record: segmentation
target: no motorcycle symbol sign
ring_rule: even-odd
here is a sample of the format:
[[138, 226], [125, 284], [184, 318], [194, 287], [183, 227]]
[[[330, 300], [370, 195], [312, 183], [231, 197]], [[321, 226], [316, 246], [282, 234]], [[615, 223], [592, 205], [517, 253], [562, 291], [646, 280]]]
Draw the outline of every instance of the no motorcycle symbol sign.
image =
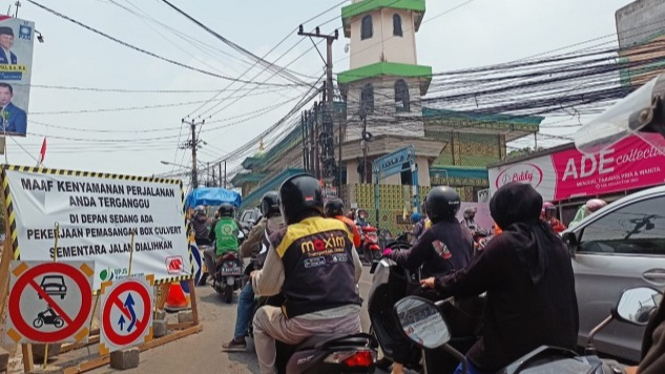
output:
[[11, 344], [20, 343], [39, 343], [78, 342], [87, 340], [89, 333], [87, 328], [92, 307], [92, 287], [94, 268], [93, 263], [76, 262], [60, 263], [50, 262], [46, 263], [13, 261], [10, 279], [10, 290], [8, 302], [4, 341]]
[[100, 351], [102, 355], [146, 342], [152, 338], [152, 319], [153, 299], [152, 294], [153, 276], [146, 277], [134, 277], [115, 282], [106, 282], [102, 284], [101, 292], [103, 296], [101, 306], [102, 320], [100, 344]]

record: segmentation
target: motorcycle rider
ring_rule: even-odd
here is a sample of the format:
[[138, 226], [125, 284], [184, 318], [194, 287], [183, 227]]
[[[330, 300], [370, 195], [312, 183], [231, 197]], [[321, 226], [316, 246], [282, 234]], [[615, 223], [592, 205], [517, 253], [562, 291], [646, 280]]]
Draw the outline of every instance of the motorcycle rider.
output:
[[356, 213], [356, 218], [355, 222], [356, 226], [361, 227], [359, 228], [367, 227], [369, 224], [367, 220], [368, 216], [368, 212], [367, 211], [363, 209], [359, 209]]
[[543, 221], [547, 223], [556, 233], [560, 233], [566, 230], [566, 226], [562, 223], [555, 217], [556, 213], [556, 207], [550, 202], [545, 202], [542, 206], [541, 214]]
[[261, 373], [268, 374], [276, 373], [276, 339], [291, 345], [299, 344], [308, 337], [319, 334], [351, 334], [360, 332], [360, 319], [361, 301], [356, 288], [362, 272], [362, 266], [353, 244], [353, 239], [345, 224], [339, 220], [324, 218], [324, 208], [322, 192], [318, 180], [309, 174], [301, 174], [288, 178], [280, 188], [280, 209], [288, 226], [271, 236], [267, 257], [263, 268], [250, 274], [255, 295], [270, 296], [283, 293], [286, 301], [281, 307], [265, 306], [258, 309], [253, 320], [255, 345]]
[[530, 184], [508, 183], [497, 190], [490, 202], [491, 215], [497, 224], [503, 229], [503, 233], [489, 242], [482, 253], [467, 267], [451, 274], [429, 278], [421, 281], [422, 286], [436, 289], [443, 298], [451, 296], [458, 298], [470, 297], [487, 292], [486, 304], [481, 338], [467, 353], [470, 374], [496, 372], [533, 350], [544, 345], [553, 346], [575, 350], [579, 323], [574, 273], [568, 252], [561, 238], [555, 234], [539, 218], [542, 207], [542, 197]]
[[325, 206], [325, 216], [328, 218], [332, 218], [337, 219], [345, 223], [350, 232], [353, 234], [353, 244], [357, 250], [361, 245], [361, 236], [358, 229], [353, 220], [350, 219], [344, 216], [344, 204], [342, 200], [337, 198], [332, 198], [334, 199], [329, 199]]
[[229, 251], [237, 252], [239, 244], [238, 241], [239, 228], [237, 223], [234, 219], [234, 206], [228, 203], [222, 203], [218, 209], [220, 217], [209, 234], [210, 241], [214, 244], [213, 248], [208, 249], [204, 252], [204, 256], [208, 270], [211, 275], [215, 274], [217, 259]]
[[[460, 198], [456, 191], [449, 187], [440, 186], [432, 188], [427, 196], [426, 205], [428, 216], [432, 222], [432, 227], [424, 232], [414, 246], [408, 251], [393, 251], [389, 249], [384, 250], [383, 254], [411, 272], [416, 272], [422, 265], [422, 273], [423, 277], [445, 274], [467, 267], [471, 262], [474, 252], [474, 243], [470, 232], [457, 221], [456, 215], [460, 207]], [[410, 344], [405, 340], [396, 342], [397, 346], [393, 349], [394, 357], [393, 374], [403, 374], [403, 364], [408, 358]]]
[[572, 227], [580, 222], [585, 218], [594, 212], [606, 206], [608, 203], [601, 199], [589, 199], [584, 205], [580, 206], [572, 222], [570, 222], [569, 227]]
[[473, 234], [477, 232], [483, 231], [481, 227], [475, 222], [475, 218], [477, 211], [477, 207], [467, 207], [464, 211], [463, 216], [463, 220], [459, 222], [469, 229]]
[[190, 221], [190, 230], [194, 232], [195, 241], [198, 246], [208, 246], [212, 244], [209, 238], [209, 234], [208, 219], [205, 207], [203, 206], [197, 206], [194, 210], [192, 217]]
[[450, 187], [441, 186], [432, 188], [427, 197], [427, 203], [428, 215], [433, 224], [430, 230], [424, 232], [417, 243], [408, 251], [393, 251], [389, 249], [384, 250], [383, 254], [412, 272], [418, 270], [422, 265], [423, 274], [430, 276], [446, 273], [464, 268], [470, 263], [473, 256], [473, 242], [470, 232], [459, 224], [456, 215], [460, 207], [460, 198], [456, 191]]
[[432, 222], [427, 213], [428, 212], [427, 207], [427, 201], [425, 198], [425, 202], [424, 200], [422, 206], [422, 210], [425, 214], [424, 221], [424, 230], [427, 230], [432, 227]]
[[[285, 223], [280, 211], [279, 204], [279, 194], [275, 191], [269, 191], [262, 197], [261, 206], [262, 219], [253, 227], [248, 237], [240, 247], [240, 254], [242, 258], [251, 257], [251, 262], [245, 272], [247, 274], [262, 267], [270, 245], [269, 239], [272, 234], [279, 231], [285, 227]], [[222, 344], [222, 350], [226, 352], [239, 352], [246, 351], [247, 346], [245, 337], [247, 333], [254, 309], [254, 293], [252, 287], [251, 282], [247, 282], [243, 288], [238, 298], [237, 314], [233, 339], [228, 343]]]
[[424, 226], [424, 220], [419, 212], [413, 212], [410, 218], [412, 225], [413, 223], [413, 228], [411, 232], [412, 239], [411, 241], [411, 245], [415, 245], [415, 244], [422, 235], [425, 229]]

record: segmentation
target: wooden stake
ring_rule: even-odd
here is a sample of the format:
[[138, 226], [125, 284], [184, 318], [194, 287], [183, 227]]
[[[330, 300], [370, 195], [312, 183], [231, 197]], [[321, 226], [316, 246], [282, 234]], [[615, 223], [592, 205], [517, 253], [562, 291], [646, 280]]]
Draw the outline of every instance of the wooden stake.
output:
[[130, 247], [130, 254], [128, 272], [128, 277], [131, 277], [132, 275], [132, 266], [134, 249], [135, 241], [135, 230], [132, 230], [131, 236]]
[[[57, 262], [58, 241], [59, 239], [59, 224], [57, 221], [55, 224], [55, 228], [54, 249], [54, 254], [53, 263]], [[46, 370], [48, 361], [48, 355], [49, 343], [45, 344], [44, 355], [43, 369]]]
[[24, 370], [25, 373], [28, 373], [34, 370], [34, 359], [32, 349], [32, 345], [30, 344], [22, 344], [21, 347], [22, 351], [22, 355]]
[[197, 303], [196, 290], [194, 279], [193, 276], [192, 278], [188, 280], [189, 289], [190, 293], [190, 300], [192, 311], [193, 325], [195, 326], [199, 324], [199, 319]]

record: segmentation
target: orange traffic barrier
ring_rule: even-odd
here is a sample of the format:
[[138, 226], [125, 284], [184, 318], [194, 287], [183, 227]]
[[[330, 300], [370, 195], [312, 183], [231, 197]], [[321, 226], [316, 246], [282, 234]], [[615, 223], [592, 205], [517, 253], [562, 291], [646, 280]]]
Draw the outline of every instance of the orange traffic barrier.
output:
[[181, 286], [180, 282], [175, 282], [170, 285], [168, 292], [164, 310], [168, 312], [175, 312], [183, 310], [189, 309], [189, 302]]

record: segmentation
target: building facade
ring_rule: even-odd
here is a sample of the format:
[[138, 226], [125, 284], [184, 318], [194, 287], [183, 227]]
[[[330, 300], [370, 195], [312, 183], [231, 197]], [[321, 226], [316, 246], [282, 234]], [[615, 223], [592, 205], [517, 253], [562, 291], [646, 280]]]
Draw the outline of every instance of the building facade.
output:
[[[426, 0], [356, 0], [341, 10], [345, 36], [349, 39], [350, 66], [348, 70], [337, 74], [337, 86], [340, 100], [335, 103], [335, 128], [342, 127], [342, 138], [335, 134], [335, 155], [338, 159], [341, 140], [341, 170], [343, 187], [337, 192], [349, 206], [356, 205], [371, 211], [375, 210], [374, 193], [371, 162], [408, 145], [414, 145], [420, 194], [423, 199], [432, 185], [449, 185], [457, 189], [463, 201], [478, 201], [478, 193], [489, 188], [487, 165], [506, 159], [506, 143], [536, 133], [543, 118], [461, 112], [423, 106], [422, 97], [427, 94], [432, 78], [432, 67], [418, 64], [415, 38], [426, 11]], [[232, 182], [235, 186], [243, 188], [244, 208], [256, 205], [268, 186], [276, 188], [284, 177], [306, 168], [304, 154], [311, 151], [312, 142], [307, 140], [308, 129], [302, 126], [293, 130], [278, 143], [258, 157], [249, 157], [243, 164], [247, 172], [236, 175]], [[373, 222], [396, 233], [407, 227], [413, 199], [410, 177], [398, 173], [380, 181], [379, 221], [371, 214]]]

